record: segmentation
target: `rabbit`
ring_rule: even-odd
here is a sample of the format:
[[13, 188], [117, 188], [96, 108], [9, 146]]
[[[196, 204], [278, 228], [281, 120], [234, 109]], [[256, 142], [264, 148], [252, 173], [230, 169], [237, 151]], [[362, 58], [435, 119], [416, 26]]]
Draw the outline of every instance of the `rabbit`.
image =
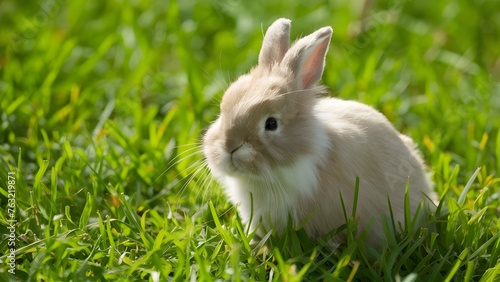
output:
[[[317, 85], [323, 74], [326, 56], [333, 30], [329, 26], [318, 29], [313, 33], [298, 40], [289, 47], [291, 20], [282, 18], [275, 21], [265, 33], [257, 66], [231, 84], [225, 92], [220, 103], [220, 115], [208, 128], [203, 137], [203, 152], [211, 173], [222, 185], [224, 191], [231, 203], [235, 205], [243, 222], [261, 234], [270, 229], [281, 234], [291, 222], [293, 227], [303, 226], [308, 237], [313, 240], [319, 240], [328, 233], [345, 223], [341, 197], [348, 215], [352, 212], [355, 199], [356, 179], [359, 179], [356, 215], [360, 227], [369, 229], [370, 234], [366, 240], [367, 244], [378, 247], [386, 236], [381, 223], [381, 217], [390, 215], [388, 199], [396, 222], [403, 223], [405, 190], [408, 182], [410, 206], [413, 214], [420, 201], [426, 202], [426, 194], [431, 193], [431, 182], [425, 170], [424, 163], [412, 139], [397, 132], [385, 116], [370, 106], [354, 101], [349, 101], [325, 96], [326, 88]], [[330, 240], [332, 244], [340, 244], [346, 241], [345, 235], [339, 234]]]

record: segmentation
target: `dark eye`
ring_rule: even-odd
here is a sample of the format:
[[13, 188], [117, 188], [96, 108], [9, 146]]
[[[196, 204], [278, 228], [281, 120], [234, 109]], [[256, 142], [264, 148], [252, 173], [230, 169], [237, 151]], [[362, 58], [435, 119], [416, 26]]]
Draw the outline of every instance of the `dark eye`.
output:
[[265, 130], [268, 131], [273, 131], [277, 129], [278, 127], [278, 121], [273, 117], [268, 117], [265, 123]]

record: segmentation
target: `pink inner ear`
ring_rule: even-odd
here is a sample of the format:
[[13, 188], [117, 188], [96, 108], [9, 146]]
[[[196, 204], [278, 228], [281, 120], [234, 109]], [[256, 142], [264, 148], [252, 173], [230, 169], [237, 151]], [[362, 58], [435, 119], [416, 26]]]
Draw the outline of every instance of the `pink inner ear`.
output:
[[328, 44], [328, 40], [326, 39], [316, 46], [303, 63], [303, 67], [301, 75], [302, 83], [303, 88], [309, 88], [313, 86], [317, 81], [319, 81], [322, 75], [324, 66], [324, 59], [326, 48]]

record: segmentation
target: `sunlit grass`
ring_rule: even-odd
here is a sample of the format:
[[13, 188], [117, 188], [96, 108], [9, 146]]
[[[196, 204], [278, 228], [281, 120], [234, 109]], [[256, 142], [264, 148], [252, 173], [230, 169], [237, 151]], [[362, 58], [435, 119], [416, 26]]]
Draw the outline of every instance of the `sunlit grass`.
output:
[[[48, 1], [3, 1], [0, 5], [0, 181], [1, 202], [0, 281], [18, 278], [23, 281], [141, 280], [162, 281], [168, 280], [357, 281], [498, 281], [500, 274], [500, 194], [499, 190], [500, 128], [500, 6], [494, 1], [441, 3], [436, 1], [404, 2], [377, 1], [365, 7], [362, 2], [289, 1], [285, 4], [260, 1]], [[250, 235], [216, 183], [210, 180], [204, 167], [199, 141], [204, 129], [218, 115], [218, 102], [228, 84], [256, 63], [264, 28], [280, 16], [293, 19], [292, 39], [329, 24], [334, 30], [323, 81], [334, 97], [358, 100], [376, 107], [394, 123], [397, 129], [411, 136], [419, 145], [430, 170], [440, 201], [437, 212], [428, 218], [428, 226], [418, 229], [409, 224], [399, 232], [388, 219], [384, 226], [389, 242], [382, 250], [372, 250], [354, 237], [357, 232], [356, 218], [345, 214], [348, 243], [335, 250], [308, 240], [303, 230], [290, 228], [285, 234], [266, 237], [268, 247], [252, 244]], [[9, 171], [16, 175], [16, 270], [12, 277], [7, 263], [9, 231], [7, 203]]]

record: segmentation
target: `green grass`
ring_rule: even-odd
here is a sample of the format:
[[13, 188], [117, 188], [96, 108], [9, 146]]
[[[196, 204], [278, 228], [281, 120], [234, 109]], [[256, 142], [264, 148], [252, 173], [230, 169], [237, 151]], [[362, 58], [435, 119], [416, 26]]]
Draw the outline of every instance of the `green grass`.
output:
[[[39, 281], [128, 280], [166, 281], [170, 280], [351, 281], [500, 281], [500, 161], [500, 6], [497, 1], [366, 1], [288, 1], [282, 4], [270, 1], [117, 1], [49, 0], [21, 2], [8, 0], [0, 3], [0, 257], [0, 278]], [[396, 128], [411, 136], [419, 145], [432, 172], [436, 191], [440, 196], [439, 214], [429, 217], [429, 228], [417, 229], [410, 223], [397, 235], [389, 221], [385, 224], [389, 245], [380, 251], [372, 251], [350, 235], [347, 245], [333, 251], [307, 240], [303, 230], [290, 230], [281, 237], [269, 236], [274, 248], [266, 250], [249, 244], [253, 234], [249, 234], [217, 185], [199, 170], [203, 157], [198, 143], [205, 127], [217, 117], [219, 100], [228, 83], [255, 65], [264, 29], [279, 16], [293, 19], [292, 39], [329, 24], [334, 30], [323, 82], [334, 96], [362, 101], [379, 109], [395, 124]], [[8, 273], [9, 238], [8, 177], [15, 175], [16, 210], [15, 215], [15, 276]], [[356, 233], [356, 219], [346, 215], [349, 234]]]

